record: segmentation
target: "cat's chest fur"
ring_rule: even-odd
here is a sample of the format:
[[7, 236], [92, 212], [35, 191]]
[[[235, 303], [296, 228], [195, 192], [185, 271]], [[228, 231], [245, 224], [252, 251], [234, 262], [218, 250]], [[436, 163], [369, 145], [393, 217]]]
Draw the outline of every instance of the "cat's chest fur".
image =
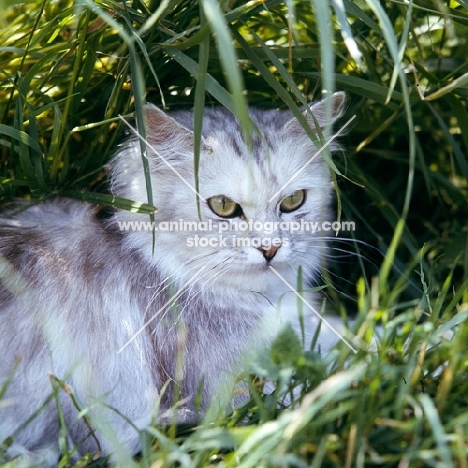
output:
[[[2, 349], [6, 350], [0, 364], [0, 388], [18, 363], [5, 395], [10, 404], [0, 408], [0, 441], [18, 430], [11, 454], [48, 445], [57, 447], [58, 422], [56, 405], [50, 400], [30, 425], [17, 429], [52, 393], [48, 372], [71, 385], [80, 403], [93, 408], [87, 415], [104, 452], [116, 454], [123, 446], [132, 452], [138, 449], [138, 435], [125, 420], [126, 417], [141, 429], [154, 418], [164, 421], [177, 396], [182, 402], [180, 421], [195, 421], [209, 405], [214, 395], [231, 387], [235, 377], [252, 354], [266, 350], [280, 328], [289, 322], [301, 334], [296, 296], [290, 288], [304, 287], [319, 275], [326, 246], [322, 238], [304, 229], [290, 229], [302, 220], [320, 222], [328, 218], [331, 191], [328, 167], [315, 155], [317, 150], [290, 112], [250, 111], [260, 133], [249, 146], [234, 118], [224, 110], [207, 111], [201, 147], [198, 187], [194, 188], [192, 113], [174, 113], [174, 119], [153, 106], [147, 108], [147, 157], [157, 212], [153, 229], [140, 228], [150, 218], [123, 210], [108, 214], [89, 204], [58, 199], [27, 209], [13, 219], [0, 221], [0, 321]], [[138, 139], [132, 139], [122, 147], [112, 165], [111, 190], [115, 195], [144, 202], [148, 195]], [[71, 445], [84, 438], [90, 429], [82, 420], [75, 421], [78, 413], [72, 400], [61, 394], [60, 403], [70, 431], [69, 441]], [[308, 311], [305, 318], [306, 345], [311, 340], [320, 320]], [[339, 116], [345, 96], [338, 94], [333, 97], [332, 118]], [[324, 106], [323, 101], [310, 107], [318, 121], [323, 123]], [[329, 349], [335, 340], [327, 332], [318, 338], [323, 350]], [[90, 438], [79, 448], [80, 452], [97, 449]], [[298, 286], [298, 270], [305, 281]], [[314, 297], [304, 294], [310, 305]]]

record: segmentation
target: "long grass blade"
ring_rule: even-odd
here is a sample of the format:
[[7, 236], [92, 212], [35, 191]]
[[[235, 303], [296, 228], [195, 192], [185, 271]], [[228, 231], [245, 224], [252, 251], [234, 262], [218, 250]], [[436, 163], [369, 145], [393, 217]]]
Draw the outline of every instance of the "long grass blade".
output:
[[248, 113], [246, 99], [243, 92], [244, 88], [243, 79], [238, 66], [237, 59], [232, 40], [226, 20], [220, 9], [220, 4], [214, 0], [203, 0], [202, 3], [206, 18], [211, 28], [214, 33], [220, 55], [220, 60], [231, 92], [235, 114], [239, 121], [244, 133], [247, 144], [251, 144], [251, 135], [252, 123]]

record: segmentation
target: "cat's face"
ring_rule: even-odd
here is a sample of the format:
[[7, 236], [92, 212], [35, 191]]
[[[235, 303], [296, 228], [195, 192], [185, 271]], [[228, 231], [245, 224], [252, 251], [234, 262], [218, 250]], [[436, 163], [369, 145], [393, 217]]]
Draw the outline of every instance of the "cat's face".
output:
[[[324, 221], [332, 221], [329, 208], [331, 195], [329, 170], [320, 155], [314, 158], [317, 150], [295, 119], [288, 113], [252, 111], [252, 117], [262, 132], [263, 139], [255, 138], [251, 148], [244, 142], [241, 131], [228, 113], [220, 110], [208, 111], [205, 118], [198, 179], [198, 196], [194, 190], [193, 135], [188, 129], [190, 116], [186, 112], [175, 116], [185, 127], [152, 106], [147, 109], [149, 145], [158, 152], [149, 151], [155, 205], [159, 208], [156, 216], [156, 246], [153, 258], [167, 276], [176, 275], [188, 280], [199, 271], [207, 286], [215, 283], [229, 289], [266, 292], [279, 280], [273, 268], [289, 281], [295, 281], [299, 265], [309, 278], [319, 270], [325, 246], [320, 232], [313, 232]], [[142, 171], [138, 177], [132, 177], [133, 192], [121, 195], [131, 198], [145, 199], [145, 183]], [[151, 252], [151, 235], [149, 231], [131, 233], [143, 248], [143, 242], [147, 244], [147, 251]], [[341, 110], [343, 97], [339, 95], [340, 100], [335, 106], [335, 116]], [[323, 109], [316, 107], [315, 113], [319, 114]]]

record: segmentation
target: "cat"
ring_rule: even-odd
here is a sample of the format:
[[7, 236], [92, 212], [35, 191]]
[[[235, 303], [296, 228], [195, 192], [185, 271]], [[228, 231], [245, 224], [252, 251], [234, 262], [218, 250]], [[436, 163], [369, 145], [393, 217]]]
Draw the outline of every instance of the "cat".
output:
[[[231, 388], [235, 377], [254, 353], [266, 350], [281, 328], [289, 322], [308, 346], [321, 321], [304, 305], [304, 327], [298, 316], [297, 297], [287, 284], [297, 287], [298, 270], [301, 266], [306, 287], [318, 278], [326, 246], [318, 233], [287, 228], [289, 224], [307, 220], [323, 221], [331, 218], [332, 189], [328, 167], [291, 111], [249, 109], [250, 116], [260, 131], [249, 146], [235, 117], [223, 108], [205, 109], [197, 192], [195, 188], [193, 118], [191, 110], [166, 113], [150, 103], [146, 107], [147, 154], [154, 204], [158, 208], [151, 226], [148, 216], [59, 198], [36, 205], [0, 222], [0, 321], [1, 337], [0, 388], [6, 390], [0, 403], [0, 442], [13, 435], [7, 456], [20, 456], [33, 466], [52, 466], [58, 461], [59, 406], [66, 424], [68, 444], [78, 454], [99, 451], [119, 462], [139, 450], [139, 435], [126, 419], [139, 429], [175, 414], [178, 422], [198, 422], [216, 396]], [[134, 135], [121, 146], [111, 164], [110, 189], [116, 196], [139, 201], [148, 200], [139, 139]], [[324, 129], [325, 100], [311, 104], [305, 115], [312, 130], [316, 132], [311, 112]], [[323, 353], [331, 349], [339, 338], [326, 326], [322, 326], [317, 345]], [[345, 94], [341, 92], [331, 95], [331, 125], [343, 112]], [[78, 407], [90, 408], [85, 418], [78, 417]], [[180, 403], [175, 413], [170, 412], [176, 395]], [[328, 318], [336, 328], [341, 320]], [[315, 297], [304, 292], [311, 305]], [[64, 389], [72, 388], [74, 400]]]

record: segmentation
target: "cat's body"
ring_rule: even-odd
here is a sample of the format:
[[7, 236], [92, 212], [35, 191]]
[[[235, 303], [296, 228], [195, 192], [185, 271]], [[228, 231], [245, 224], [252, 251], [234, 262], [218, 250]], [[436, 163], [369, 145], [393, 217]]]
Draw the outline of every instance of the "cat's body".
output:
[[[198, 416], [195, 401], [199, 391], [201, 413], [225, 384], [228, 389], [248, 356], [268, 346], [281, 326], [290, 321], [298, 332], [297, 298], [284, 281], [296, 287], [299, 265], [308, 283], [319, 274], [324, 248], [319, 236], [308, 231], [291, 232], [278, 228], [279, 221], [329, 220], [331, 191], [328, 168], [319, 156], [289, 183], [290, 178], [318, 151], [289, 112], [252, 111], [252, 117], [264, 136], [263, 142], [257, 136], [249, 150], [234, 119], [226, 110], [207, 110], [204, 122], [199, 174], [200, 212], [202, 221], [211, 221], [211, 231], [166, 230], [160, 228], [169, 221], [199, 223], [195, 193], [181, 179], [194, 185], [193, 158], [192, 113], [178, 112], [171, 118], [152, 106], [147, 109], [148, 145], [148, 159], [152, 174], [156, 226], [154, 252], [151, 230], [125, 230], [123, 222], [147, 221], [149, 217], [119, 210], [109, 214], [93, 205], [58, 199], [27, 209], [12, 219], [0, 220], [0, 327], [1, 333], [0, 390], [17, 363], [0, 406], [0, 441], [14, 434], [10, 455], [50, 447], [48, 463], [56, 462], [59, 425], [56, 401], [52, 398], [30, 423], [20, 428], [52, 393], [51, 374], [70, 385], [80, 406], [91, 407], [87, 421], [94, 429], [94, 437], [86, 437], [90, 432], [69, 395], [59, 385], [57, 393], [69, 433], [69, 446], [78, 445], [78, 453], [95, 452], [100, 444], [103, 453], [113, 453], [116, 460], [139, 449], [138, 434], [121, 415], [142, 429], [154, 419], [164, 420], [176, 394], [182, 403], [177, 414], [179, 421], [195, 421]], [[112, 165], [111, 189], [115, 195], [144, 202], [147, 197], [139, 144], [135, 138], [123, 147]], [[220, 231], [220, 223], [240, 220], [277, 223], [275, 230]], [[234, 238], [276, 238], [279, 246], [233, 246]], [[309, 341], [320, 321], [304, 306], [306, 334]], [[336, 342], [336, 336], [324, 326], [318, 342], [324, 352]], [[336, 94], [333, 103], [334, 118], [339, 114], [345, 96]], [[320, 122], [324, 110], [322, 102], [311, 107]], [[208, 246], [196, 245], [195, 236], [205, 239]], [[170, 383], [162, 395], [160, 391], [169, 379]]]

